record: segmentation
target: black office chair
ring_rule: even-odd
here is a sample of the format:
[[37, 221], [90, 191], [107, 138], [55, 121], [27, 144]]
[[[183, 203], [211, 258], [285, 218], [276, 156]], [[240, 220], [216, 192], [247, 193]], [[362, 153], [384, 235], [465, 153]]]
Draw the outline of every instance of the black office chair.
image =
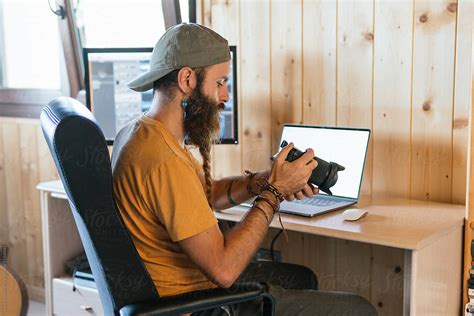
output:
[[227, 289], [220, 288], [193, 292], [171, 297], [161, 298], [136, 250], [116, 208], [112, 191], [112, 175], [109, 154], [104, 136], [90, 111], [76, 100], [65, 97], [53, 99], [41, 112], [41, 126], [69, 200], [71, 208], [99, 293], [105, 315], [172, 315], [196, 312], [215, 308], [220, 306], [262, 299], [262, 310], [264, 315], [274, 315], [274, 300], [265, 290], [263, 286], [257, 283], [243, 283]]

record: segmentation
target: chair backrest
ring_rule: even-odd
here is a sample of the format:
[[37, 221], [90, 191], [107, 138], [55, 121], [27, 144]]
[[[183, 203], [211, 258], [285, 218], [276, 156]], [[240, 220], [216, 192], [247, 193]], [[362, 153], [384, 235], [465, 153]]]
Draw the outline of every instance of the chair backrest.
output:
[[128, 304], [157, 299], [159, 295], [141, 259], [138, 254], [118, 212], [113, 197], [111, 164], [105, 138], [94, 117], [86, 107], [74, 99], [63, 97], [52, 100], [41, 112], [41, 126], [69, 200], [71, 208], [100, 296], [105, 315], [117, 314], [121, 307]]

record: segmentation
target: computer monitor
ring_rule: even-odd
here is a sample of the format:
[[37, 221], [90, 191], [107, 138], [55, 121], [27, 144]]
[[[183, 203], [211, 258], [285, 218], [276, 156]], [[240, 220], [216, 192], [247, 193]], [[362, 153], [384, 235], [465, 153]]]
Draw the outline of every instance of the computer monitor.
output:
[[[112, 145], [116, 135], [121, 128], [150, 108], [153, 97], [153, 90], [139, 93], [128, 88], [126, 84], [140, 74], [149, 70], [149, 60], [153, 48], [83, 48], [85, 71], [86, 105], [94, 115], [105, 136], [108, 144]], [[229, 99], [220, 115], [220, 131], [218, 144], [238, 144], [237, 85], [237, 62], [236, 47], [231, 45], [231, 69], [227, 86], [229, 93]]]

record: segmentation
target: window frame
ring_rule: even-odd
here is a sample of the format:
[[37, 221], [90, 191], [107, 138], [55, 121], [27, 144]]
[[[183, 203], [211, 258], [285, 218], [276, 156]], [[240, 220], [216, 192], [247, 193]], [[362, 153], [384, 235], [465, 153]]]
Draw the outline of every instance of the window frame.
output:
[[52, 99], [62, 95], [61, 90], [41, 89], [27, 89], [5, 88], [0, 88], [0, 116], [10, 117], [31, 118], [39, 118], [42, 108]]
[[[65, 11], [66, 15], [64, 19], [58, 18], [58, 22], [62, 51], [63, 60], [59, 61], [65, 63], [66, 77], [61, 73], [61, 89], [54, 90], [50, 89], [23, 89], [0, 87], [0, 116], [16, 117], [23, 118], [39, 118], [42, 108], [53, 98], [63, 95], [68, 95], [72, 97], [77, 97], [81, 95], [80, 92], [84, 90], [84, 78], [82, 60], [82, 47], [75, 23], [72, 0], [55, 0], [56, 8], [63, 7]], [[165, 22], [165, 28], [181, 22], [181, 15], [179, 3], [180, 0], [162, 0], [163, 15]], [[189, 0], [190, 18], [192, 14], [190, 10], [196, 10], [196, 4], [195, 0]], [[0, 24], [0, 41], [4, 41], [3, 28]], [[3, 64], [0, 67], [0, 78], [4, 78], [4, 69]], [[0, 0], [0, 18], [3, 14], [3, 1]], [[194, 1], [194, 5], [190, 4]], [[3, 58], [0, 62], [3, 63]]]
[[162, 0], [162, 7], [163, 15], [165, 26], [165, 30], [174, 25], [179, 24], [183, 21], [182, 20], [180, 9], [180, 0]]
[[[39, 118], [42, 108], [52, 99], [62, 95], [68, 95], [67, 90], [73, 92], [70, 78], [66, 78], [63, 74], [63, 70], [61, 70], [61, 89], [18, 88], [0, 87], [0, 116], [7, 117], [30, 118]], [[62, 58], [59, 62], [65, 65], [68, 76], [72, 69], [70, 61], [65, 53], [69, 48], [64, 45], [63, 34], [65, 28], [61, 24], [67, 23], [68, 19], [59, 20], [59, 30], [62, 50], [60, 54]], [[2, 25], [0, 25], [0, 38], [1, 44], [4, 44], [4, 30]], [[1, 78], [5, 78], [5, 73], [4, 60], [2, 58], [0, 70], [2, 71]], [[3, 1], [0, 0], [0, 17], [3, 17]], [[58, 2], [69, 2], [69, 0], [59, 0]], [[0, 45], [1, 48], [5, 45]]]

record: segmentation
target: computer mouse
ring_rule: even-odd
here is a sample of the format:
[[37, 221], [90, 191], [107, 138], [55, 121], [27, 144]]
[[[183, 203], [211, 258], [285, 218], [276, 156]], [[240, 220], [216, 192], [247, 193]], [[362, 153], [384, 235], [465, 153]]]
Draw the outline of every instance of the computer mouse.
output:
[[364, 210], [356, 208], [351, 208], [346, 210], [342, 213], [342, 215], [344, 220], [351, 221], [355, 221], [360, 219], [368, 214], [368, 212]]

